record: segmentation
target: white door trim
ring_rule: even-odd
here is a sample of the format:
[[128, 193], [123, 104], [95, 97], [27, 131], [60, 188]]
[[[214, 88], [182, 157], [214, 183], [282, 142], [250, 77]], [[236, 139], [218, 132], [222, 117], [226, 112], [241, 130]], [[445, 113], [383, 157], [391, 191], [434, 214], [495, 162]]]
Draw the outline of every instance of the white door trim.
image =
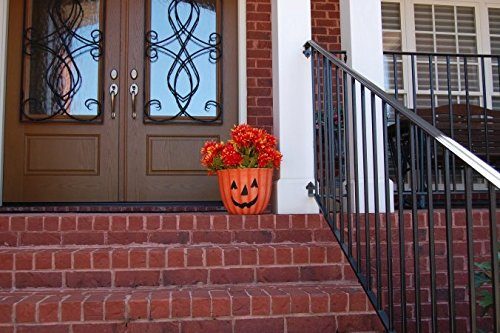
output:
[[3, 192], [3, 162], [4, 158], [3, 154], [4, 140], [4, 123], [5, 107], [6, 85], [6, 73], [7, 51], [8, 22], [8, 0], [0, 0], [0, 205], [2, 204]]
[[[4, 141], [4, 120], [5, 112], [6, 78], [7, 46], [8, 28], [8, 18], [9, 0], [0, 0], [0, 205], [2, 205], [3, 191]], [[246, 123], [247, 121], [247, 48], [246, 38], [247, 34], [246, 4], [247, 0], [238, 0], [238, 90], [238, 108], [239, 123]]]

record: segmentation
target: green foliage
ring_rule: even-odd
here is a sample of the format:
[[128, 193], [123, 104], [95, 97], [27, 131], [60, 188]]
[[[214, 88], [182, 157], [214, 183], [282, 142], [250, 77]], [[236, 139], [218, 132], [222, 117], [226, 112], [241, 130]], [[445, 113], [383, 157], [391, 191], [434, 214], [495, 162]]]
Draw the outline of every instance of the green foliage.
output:
[[[493, 274], [492, 270], [491, 261], [487, 261], [483, 262], [478, 262], [474, 264], [477, 269], [474, 273], [475, 279], [474, 283], [476, 289], [484, 287], [491, 288], [493, 279]], [[482, 316], [489, 312], [493, 307], [493, 295], [490, 289], [481, 289], [478, 294], [477, 303], [482, 309]], [[498, 260], [500, 260], [500, 241], [497, 245], [498, 254], [497, 252]]]

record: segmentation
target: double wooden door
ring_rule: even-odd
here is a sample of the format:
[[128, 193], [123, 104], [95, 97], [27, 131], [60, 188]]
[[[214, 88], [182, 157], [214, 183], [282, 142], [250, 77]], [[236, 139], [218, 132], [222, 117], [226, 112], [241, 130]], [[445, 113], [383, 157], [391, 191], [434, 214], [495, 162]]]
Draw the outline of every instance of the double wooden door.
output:
[[235, 0], [10, 0], [8, 76], [4, 157], [4, 202], [112, 202], [211, 201], [219, 200], [216, 178], [207, 176], [199, 163], [199, 151], [205, 141], [225, 139], [237, 119], [237, 5]]

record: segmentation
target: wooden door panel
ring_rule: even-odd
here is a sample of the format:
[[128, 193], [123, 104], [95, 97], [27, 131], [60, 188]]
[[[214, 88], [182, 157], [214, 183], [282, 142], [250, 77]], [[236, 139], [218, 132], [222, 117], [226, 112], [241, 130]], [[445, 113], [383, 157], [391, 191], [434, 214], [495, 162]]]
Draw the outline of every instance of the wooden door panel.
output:
[[[130, 50], [128, 67], [137, 69], [141, 74], [136, 81], [129, 78], [129, 85], [135, 83], [139, 85], [139, 105], [146, 106], [139, 111], [139, 117], [135, 120], [128, 114], [127, 119], [127, 154], [126, 201], [220, 201], [216, 176], [208, 176], [200, 165], [200, 149], [206, 140], [226, 140], [232, 127], [238, 122], [237, 25], [237, 0], [212, 1], [217, 8], [217, 29], [221, 37], [220, 63], [215, 70], [210, 71], [199, 68], [204, 58], [208, 62], [209, 55], [195, 63], [189, 63], [191, 54], [173, 55], [180, 50], [174, 38], [169, 39], [170, 43], [163, 45], [164, 49], [172, 51], [170, 55], [158, 53], [158, 61], [152, 70], [147, 56], [151, 50], [145, 50], [144, 36], [151, 28], [148, 18], [151, 10], [151, 3], [137, 5], [137, 1], [129, 0], [131, 11], [128, 19], [132, 28], [129, 33], [129, 41], [136, 46]], [[175, 92], [175, 75], [186, 77], [195, 83], [199, 81], [198, 91], [191, 87], [182, 86], [182, 80], [176, 81], [181, 87], [180, 92]], [[202, 49], [217, 49], [214, 35], [211, 45], [207, 40], [202, 46], [195, 50], [187, 46], [188, 51], [193, 53]], [[217, 72], [218, 79], [211, 93], [205, 93], [206, 83]], [[189, 20], [181, 11], [179, 18], [172, 17], [170, 23], [181, 25]], [[221, 103], [220, 117], [217, 118], [218, 111], [214, 111], [212, 102]], [[155, 75], [163, 79], [150, 82], [150, 70], [155, 71]], [[159, 94], [165, 98], [161, 102], [161, 109], [154, 103]], [[183, 110], [190, 114], [184, 117], [171, 118]], [[169, 24], [168, 13], [165, 8], [163, 23]], [[190, 67], [188, 74], [186, 69], [174, 64], [178, 62]], [[171, 14], [177, 9], [172, 6], [168, 8]], [[200, 17], [200, 25], [209, 25]], [[158, 32], [149, 32], [146, 40]], [[158, 33], [157, 41], [166, 38]], [[198, 71], [199, 77], [195, 77], [195, 67]], [[203, 35], [209, 39], [209, 34], [205, 31]], [[183, 41], [190, 41], [185, 34]], [[210, 107], [208, 111], [203, 110], [206, 105]], [[136, 15], [142, 11], [145, 15]], [[191, 23], [197, 19], [193, 16]], [[192, 98], [191, 106], [188, 98]]]
[[[32, 31], [24, 36], [31, 36], [33, 40], [23, 38], [24, 22], [31, 22], [32, 1], [43, 7], [44, 0], [19, 1], [10, 0], [8, 69], [7, 76], [9, 82], [6, 101], [4, 187], [4, 202], [108, 202], [118, 200], [118, 122], [110, 116], [108, 88], [112, 81], [108, 74], [112, 68], [120, 68], [120, 15], [120, 0], [100, 0], [102, 5], [99, 20], [102, 33], [97, 39], [102, 38], [102, 49], [93, 54], [92, 41], [88, 41], [85, 57], [81, 58], [75, 54], [71, 60], [66, 51], [59, 51], [64, 48], [63, 41], [70, 34], [66, 25], [60, 32], [60, 39], [40, 38], [47, 31]], [[36, 57], [34, 49], [27, 45], [41, 39], [45, 40], [54, 53], [67, 58], [52, 62], [52, 67], [45, 65], [52, 58], [48, 55], [42, 62], [43, 72], [31, 57]], [[81, 7], [72, 7], [71, 15], [78, 15], [95, 3], [84, 0], [76, 2], [66, 2], [72, 6], [80, 2]], [[98, 58], [99, 76], [95, 77], [96, 64], [92, 65], [93, 71], [78, 70], [77, 65], [86, 67], [85, 61], [93, 61], [94, 56]], [[34, 20], [46, 17], [52, 20], [48, 28], [58, 24], [57, 16], [43, 15], [37, 12]], [[91, 121], [96, 114], [95, 101], [101, 104], [101, 118]], [[31, 94], [29, 89], [42, 89], [42, 93]], [[78, 91], [88, 94], [88, 98], [79, 98]], [[36, 103], [28, 101], [34, 96], [40, 100]], [[80, 42], [73, 40], [73, 47], [78, 47]], [[80, 24], [87, 24], [83, 18]]]

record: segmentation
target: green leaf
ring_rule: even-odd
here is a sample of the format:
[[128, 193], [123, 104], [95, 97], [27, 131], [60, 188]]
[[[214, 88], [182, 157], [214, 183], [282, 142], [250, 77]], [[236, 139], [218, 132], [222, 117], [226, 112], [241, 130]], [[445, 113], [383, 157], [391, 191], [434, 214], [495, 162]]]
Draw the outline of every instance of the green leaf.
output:
[[484, 290], [482, 290], [479, 294], [481, 298], [478, 302], [479, 306], [480, 306], [486, 310], [493, 306], [493, 294], [488, 291]]
[[474, 275], [474, 283], [476, 288], [478, 288], [485, 284], [490, 284], [491, 282], [491, 280], [489, 276], [482, 272], [475, 272]]

